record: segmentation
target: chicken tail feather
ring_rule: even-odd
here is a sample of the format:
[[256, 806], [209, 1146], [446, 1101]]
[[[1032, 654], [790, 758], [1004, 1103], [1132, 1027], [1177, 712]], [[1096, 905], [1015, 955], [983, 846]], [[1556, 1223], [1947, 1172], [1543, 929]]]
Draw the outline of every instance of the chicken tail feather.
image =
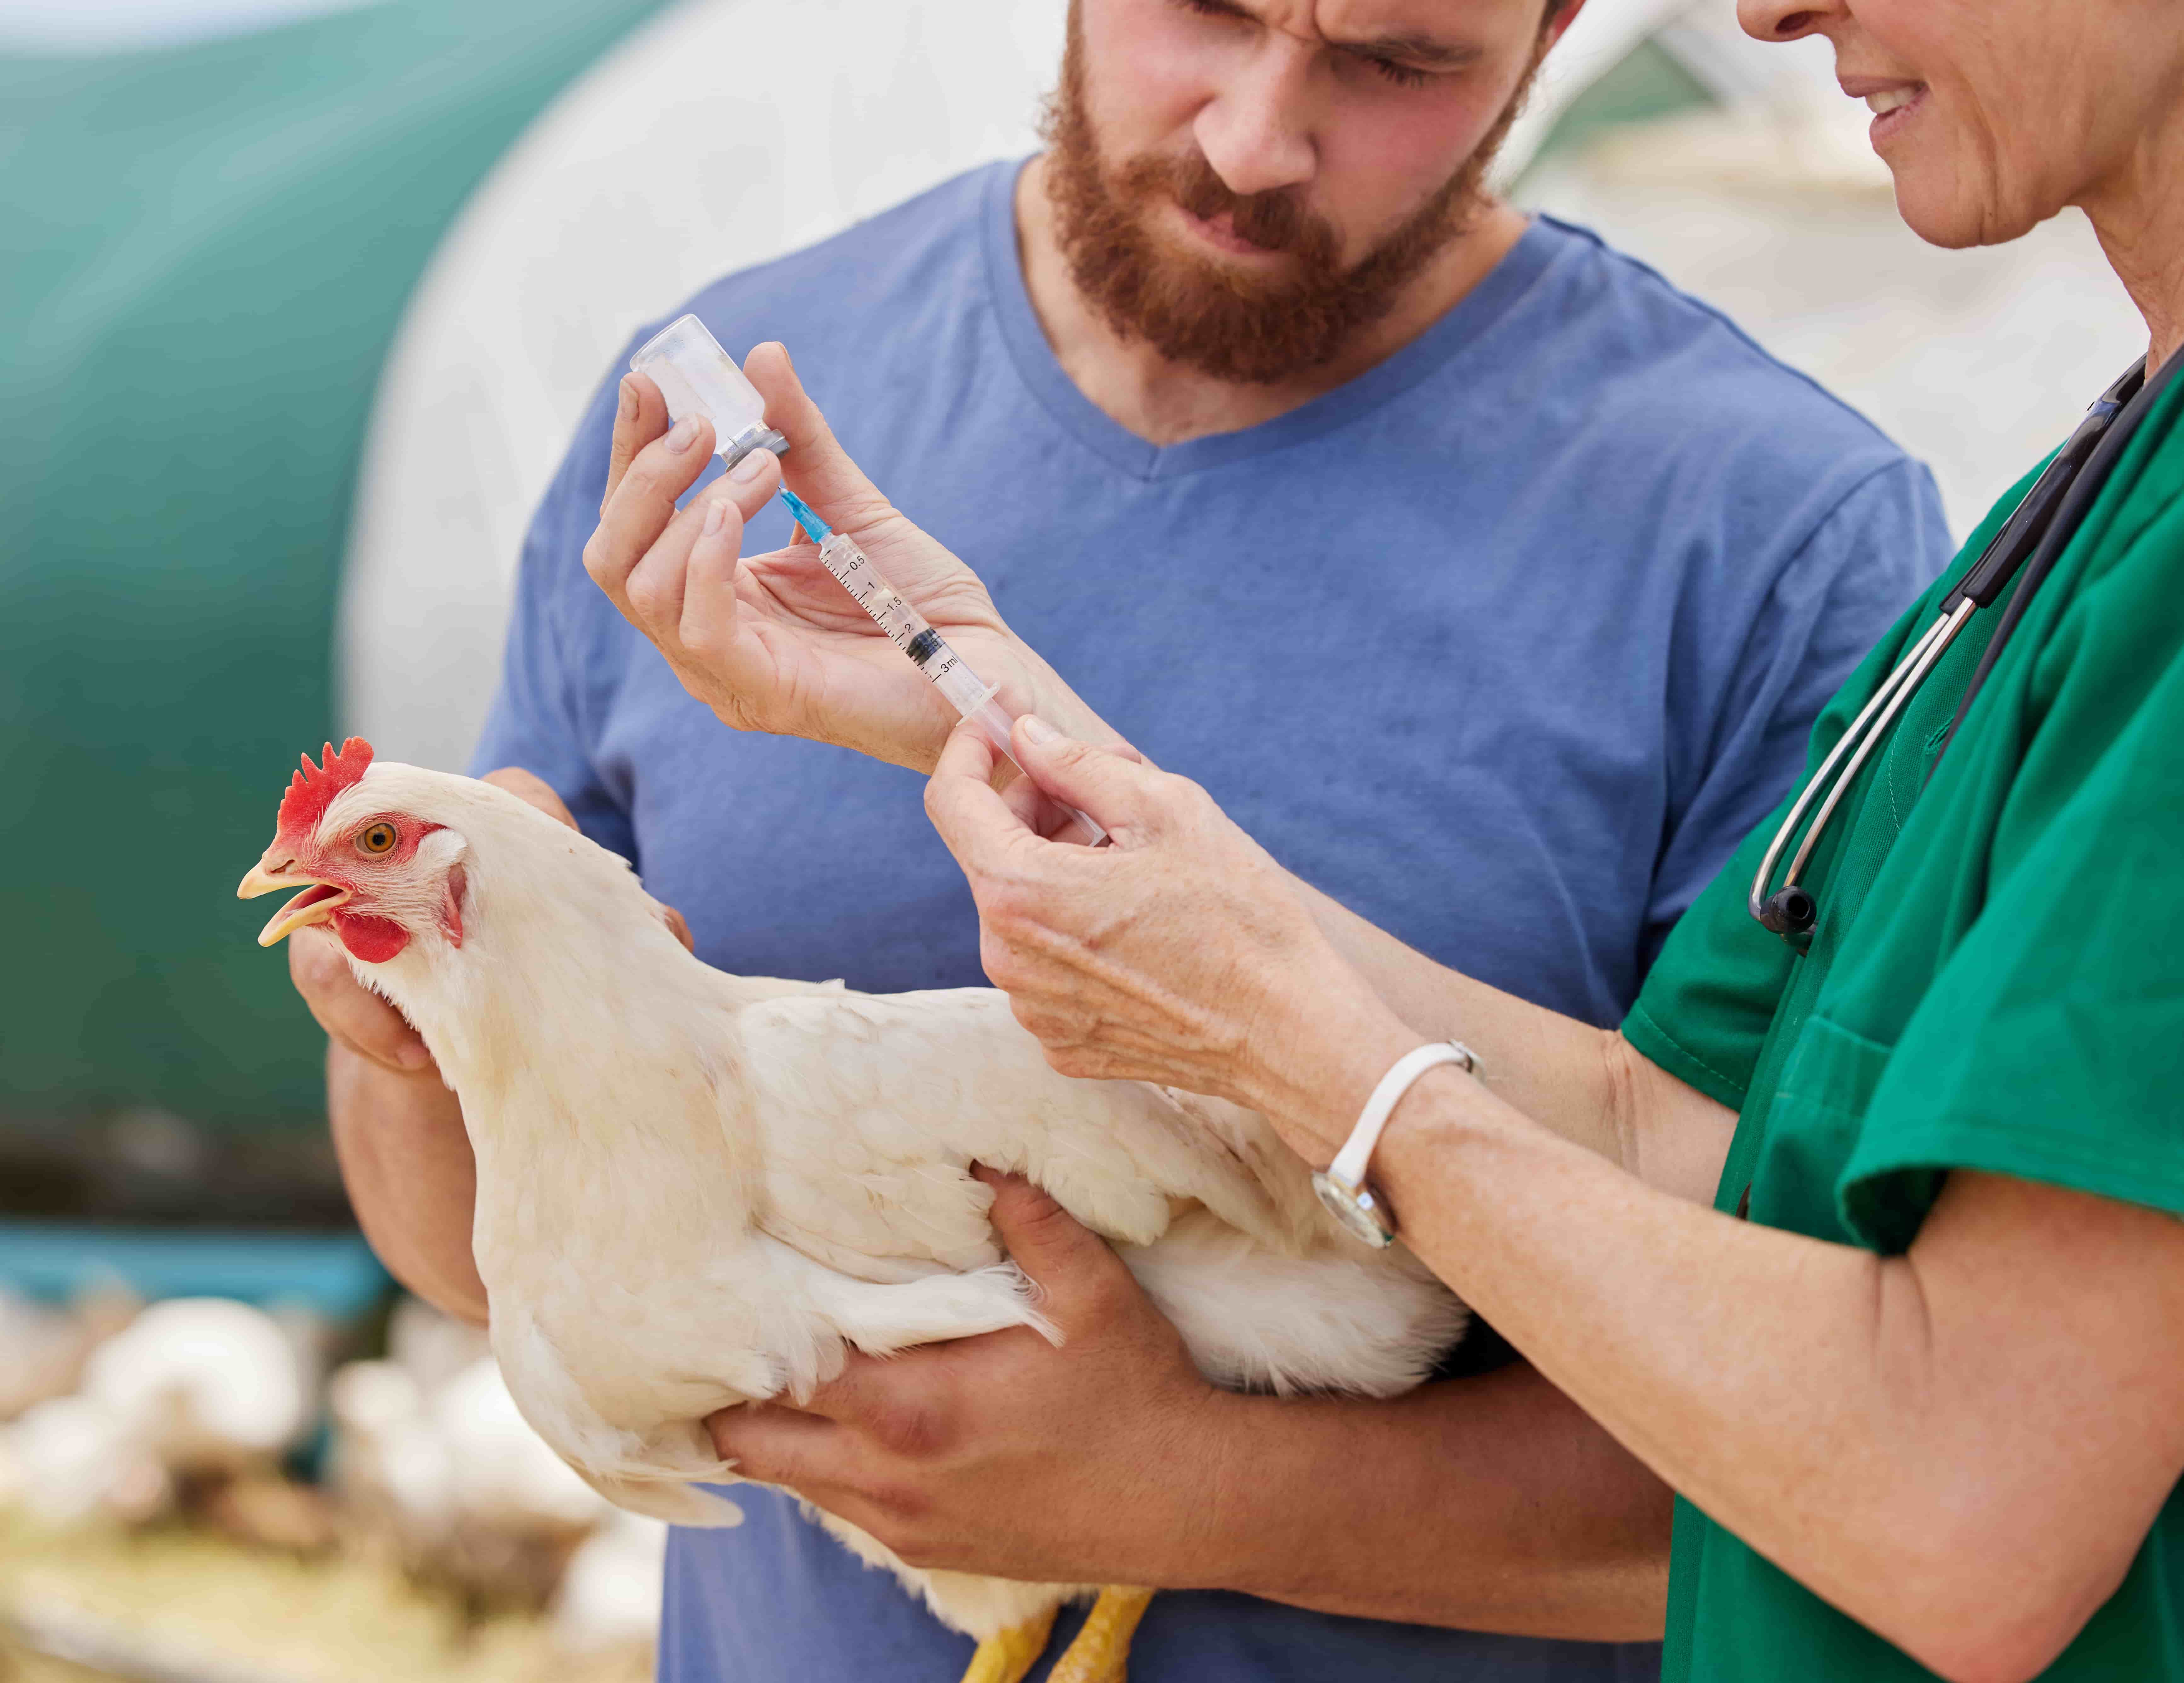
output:
[[682, 1526], [706, 1529], [733, 1528], [743, 1524], [743, 1511], [724, 1496], [696, 1484], [619, 1478], [587, 1473], [579, 1468], [579, 1474], [599, 1493], [619, 1507]]

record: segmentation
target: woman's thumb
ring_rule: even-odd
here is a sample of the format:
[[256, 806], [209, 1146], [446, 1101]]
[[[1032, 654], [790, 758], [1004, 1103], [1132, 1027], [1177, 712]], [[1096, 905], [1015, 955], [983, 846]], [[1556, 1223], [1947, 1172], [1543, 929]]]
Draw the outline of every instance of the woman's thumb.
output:
[[1068, 737], [1035, 715], [1027, 714], [1017, 720], [1011, 736], [1011, 750], [1019, 765], [1044, 793], [1087, 814], [1112, 831], [1119, 823], [1142, 822], [1156, 772], [1130, 749], [1102, 747]]

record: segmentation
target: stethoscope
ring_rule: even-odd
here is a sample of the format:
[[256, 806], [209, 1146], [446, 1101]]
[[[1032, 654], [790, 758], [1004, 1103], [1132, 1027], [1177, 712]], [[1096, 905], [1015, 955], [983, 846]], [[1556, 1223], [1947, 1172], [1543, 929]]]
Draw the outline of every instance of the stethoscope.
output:
[[[1764, 927], [1797, 945], [1817, 923], [1818, 902], [1798, 881], [1843, 796], [1907, 702], [1977, 611], [1989, 606], [2030, 558], [2031, 566], [1972, 677], [1941, 747], [1945, 752], [2037, 588], [2070, 540], [2134, 431], [2184, 363], [2181, 350], [2148, 381], [2142, 359], [2103, 393], [2014, 513], [1941, 605], [1938, 615], [1885, 679], [1804, 787], [1775, 834], [1755, 875], [1747, 901], [1750, 914]], [[1820, 806], [1792, 858], [1780, 889], [1768, 892], [1776, 867], [1817, 799]]]

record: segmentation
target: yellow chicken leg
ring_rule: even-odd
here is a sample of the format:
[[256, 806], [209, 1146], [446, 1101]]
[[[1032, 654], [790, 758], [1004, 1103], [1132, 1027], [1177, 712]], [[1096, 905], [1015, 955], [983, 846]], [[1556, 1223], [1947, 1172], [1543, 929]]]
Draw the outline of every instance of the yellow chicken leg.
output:
[[1041, 1618], [1005, 1630], [979, 1643], [961, 1683], [1020, 1683], [1045, 1650], [1056, 1613], [1050, 1610]]
[[1081, 1630], [1049, 1674], [1049, 1683], [1125, 1683], [1132, 1636], [1155, 1593], [1150, 1590], [1112, 1586], [1101, 1590]]

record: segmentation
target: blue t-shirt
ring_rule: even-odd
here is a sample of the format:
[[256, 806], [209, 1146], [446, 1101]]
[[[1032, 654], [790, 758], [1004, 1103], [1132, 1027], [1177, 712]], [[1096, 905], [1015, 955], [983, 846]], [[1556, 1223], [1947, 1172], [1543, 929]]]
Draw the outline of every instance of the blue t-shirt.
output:
[[[781, 337], [848, 450], [905, 512], [951, 545], [988, 582], [1007, 621], [1123, 733], [1166, 767], [1195, 777], [1287, 867], [1424, 952], [1504, 989], [1598, 1025], [1619, 1021], [1672, 922], [1795, 776], [1811, 719], [1850, 667], [1953, 552], [1930, 479], [1869, 425], [1704, 308], [1583, 231], [1541, 218], [1484, 282], [1412, 344], [1342, 387], [1263, 426], [1157, 449], [1125, 431], [1079, 393], [1050, 354], [1020, 276], [1011, 165], [971, 173], [819, 246], [716, 283], [689, 304], [733, 352]], [[685, 913], [705, 959], [724, 968], [889, 990], [980, 984], [976, 917], [962, 878], [922, 815], [920, 777], [822, 744], [733, 733], [693, 699], [588, 579], [580, 560], [603, 487], [615, 398], [611, 380], [588, 412], [527, 538], [502, 687], [476, 763], [527, 766], [560, 790], [590, 835], [634, 860], [652, 893]], [[863, 1683], [958, 1677], [972, 1647], [770, 1491], [739, 1488], [744, 1526], [672, 1538], [660, 1667], [671, 1683]], [[1390, 1683], [1651, 1676], [1658, 1649], [1485, 1636], [1333, 1617], [1224, 1592], [1158, 1596], [1134, 1644], [1133, 1683], [1367, 1677]], [[752, 524], [755, 550], [788, 541], [778, 503]], [[885, 867], [838, 874], [845, 849]]]

